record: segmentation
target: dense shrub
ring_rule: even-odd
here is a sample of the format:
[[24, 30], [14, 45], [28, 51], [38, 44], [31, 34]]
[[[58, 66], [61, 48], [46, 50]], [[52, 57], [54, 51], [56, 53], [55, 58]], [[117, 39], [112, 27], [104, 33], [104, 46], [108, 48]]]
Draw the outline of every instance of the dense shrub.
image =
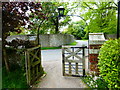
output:
[[115, 39], [117, 40], [112, 40], [106, 41], [104, 45], [101, 47], [100, 52], [98, 57], [99, 59], [98, 64], [99, 66], [98, 65], [100, 72], [100, 74], [104, 80], [108, 83], [108, 87], [111, 88], [120, 88], [120, 76], [119, 78], [120, 70], [120, 39]]
[[2, 69], [2, 86], [3, 90], [6, 88], [8, 88], [8, 90], [11, 89], [12, 90], [12, 88], [17, 88], [15, 89], [20, 88], [18, 89], [23, 88], [24, 88], [28, 89], [29, 87], [27, 84], [27, 82], [25, 74], [25, 70], [24, 70], [18, 66], [17, 65], [13, 65], [15, 66], [11, 66], [15, 68], [16, 69], [10, 72], [7, 72], [4, 66]]

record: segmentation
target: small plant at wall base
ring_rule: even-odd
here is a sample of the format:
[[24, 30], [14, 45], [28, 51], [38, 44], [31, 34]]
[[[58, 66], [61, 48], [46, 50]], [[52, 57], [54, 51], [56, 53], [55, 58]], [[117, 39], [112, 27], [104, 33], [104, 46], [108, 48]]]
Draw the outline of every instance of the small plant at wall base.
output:
[[108, 86], [107, 88], [107, 83], [105, 82], [101, 76], [96, 76], [92, 73], [87, 74], [87, 77], [80, 78], [90, 87], [88, 88], [106, 88], [107, 90]]
[[100, 72], [100, 74], [105, 81], [106, 82], [108, 83], [108, 88], [120, 88], [120, 76], [119, 78], [120, 70], [120, 66], [119, 68], [120, 64], [120, 50], [119, 52], [120, 48], [120, 37], [119, 39], [111, 40], [108, 41], [101, 47], [99, 55], [99, 59], [98, 63]]

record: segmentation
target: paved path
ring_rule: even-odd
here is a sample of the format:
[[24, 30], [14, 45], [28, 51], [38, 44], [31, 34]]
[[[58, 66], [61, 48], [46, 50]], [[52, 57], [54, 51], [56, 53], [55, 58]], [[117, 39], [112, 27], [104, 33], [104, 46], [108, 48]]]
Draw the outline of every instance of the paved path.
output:
[[[86, 86], [81, 80], [79, 77], [66, 77], [62, 75], [62, 53], [61, 49], [58, 49], [54, 50], [42, 50], [42, 64], [44, 68], [45, 72], [47, 72], [47, 74], [44, 78], [40, 79], [40, 83], [36, 84], [38, 85], [34, 87], [39, 88], [86, 88]], [[81, 43], [78, 43], [78, 45], [81, 45]], [[85, 41], [84, 43], [86, 43]]]

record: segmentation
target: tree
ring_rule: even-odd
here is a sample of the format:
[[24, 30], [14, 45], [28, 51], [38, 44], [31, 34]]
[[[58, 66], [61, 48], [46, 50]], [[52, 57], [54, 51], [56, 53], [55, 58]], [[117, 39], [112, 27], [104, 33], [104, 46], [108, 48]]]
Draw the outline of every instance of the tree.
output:
[[32, 13], [34, 13], [35, 16], [38, 16], [38, 14], [40, 18], [44, 20], [46, 17], [44, 16], [46, 15], [41, 12], [42, 8], [41, 4], [40, 3], [26, 2], [2, 2], [2, 29], [3, 35], [2, 40], [3, 38], [3, 55], [4, 59], [3, 57], [6, 67], [7, 71], [9, 71], [9, 67], [8, 62], [6, 56], [7, 58], [6, 54], [6, 50], [5, 47], [6, 43], [5, 39], [10, 35], [10, 32], [15, 32], [20, 33], [21, 31], [20, 29], [22, 25], [24, 28], [27, 24], [28, 22], [29, 26], [28, 24], [28, 29], [31, 23], [32, 25], [32, 22], [30, 22], [29, 17], [28, 11]]
[[[43, 2], [41, 3], [42, 7], [42, 12], [46, 14], [47, 20], [46, 20], [41, 24], [40, 28], [40, 32], [38, 33], [43, 34], [45, 34], [49, 32], [50, 33], [59, 33], [59, 28], [61, 28], [63, 26], [67, 25], [69, 21], [71, 21], [70, 17], [65, 17], [64, 20], [59, 17], [58, 18], [58, 13], [57, 8], [60, 6], [64, 6], [65, 9], [66, 7], [65, 14], [66, 14], [71, 10], [67, 10], [67, 6], [70, 4], [68, 2], [64, 3], [66, 2]], [[41, 18], [40, 21], [38, 16], [36, 17], [34, 17], [34, 15], [31, 19], [32, 22], [33, 20], [33, 24], [31, 30], [32, 28], [31, 32], [32, 34], [36, 34], [35, 30], [39, 28], [35, 28], [38, 27], [42, 21], [41, 22]], [[34, 19], [36, 18], [36, 22]]]
[[116, 33], [116, 29], [117, 25], [116, 27], [117, 23], [116, 25], [117, 21], [116, 14], [117, 7], [115, 3], [113, 2], [83, 2], [81, 8], [82, 6], [82, 10], [87, 11], [82, 15], [89, 23], [89, 24], [85, 29], [86, 32], [89, 32], [87, 31], [94, 33], [102, 32], [107, 34], [111, 34]]
[[85, 31], [84, 30], [86, 26], [84, 21], [81, 20], [76, 22], [71, 23], [65, 31], [63, 31], [63, 33], [70, 34], [74, 36], [75, 36], [76, 39], [83, 39], [85, 34]]

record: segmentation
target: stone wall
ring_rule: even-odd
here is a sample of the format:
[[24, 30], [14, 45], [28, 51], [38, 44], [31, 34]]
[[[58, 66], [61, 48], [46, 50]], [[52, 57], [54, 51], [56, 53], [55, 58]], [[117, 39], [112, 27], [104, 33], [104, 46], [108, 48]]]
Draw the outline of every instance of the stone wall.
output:
[[[39, 44], [40, 43], [42, 47], [58, 47], [62, 45], [69, 44], [73, 42], [74, 42], [74, 37], [72, 35], [64, 34], [41, 34], [43, 35], [39, 35], [40, 40]], [[36, 41], [37, 44], [37, 38], [36, 40], [37, 36], [33, 35], [12, 35], [14, 36], [10, 36], [7, 38], [7, 42], [8, 40], [9, 42], [16, 38], [24, 40]]]
[[105, 38], [108, 39], [113, 39], [117, 38], [117, 34], [105, 34]]
[[65, 44], [69, 44], [73, 42], [74, 42], [74, 37], [71, 35], [64, 34], [66, 35], [62, 34], [47, 34], [43, 35], [40, 35], [40, 41], [42, 42], [40, 42], [43, 48], [44, 47], [57, 47]]

